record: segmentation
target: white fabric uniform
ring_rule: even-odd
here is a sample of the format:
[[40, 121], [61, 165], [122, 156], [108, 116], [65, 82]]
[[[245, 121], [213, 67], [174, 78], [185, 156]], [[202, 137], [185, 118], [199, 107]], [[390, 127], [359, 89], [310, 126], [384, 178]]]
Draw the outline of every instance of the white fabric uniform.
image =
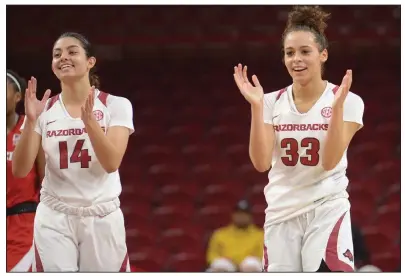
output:
[[[322, 166], [323, 148], [331, 115], [334, 98], [338, 87], [328, 82], [325, 90], [317, 102], [307, 113], [299, 113], [295, 106], [292, 95], [292, 85], [279, 91], [264, 94], [264, 123], [273, 125], [275, 132], [275, 145], [273, 150], [272, 167], [268, 175], [269, 181], [264, 190], [267, 203], [265, 225], [265, 238], [264, 267], [266, 271], [317, 271], [322, 260], [329, 261], [328, 267], [334, 266], [331, 259], [325, 256], [329, 237], [336, 223], [345, 214], [338, 240], [339, 257], [353, 268], [353, 263], [341, 254], [349, 255], [353, 252], [352, 245], [348, 195], [346, 191], [348, 180], [346, 176], [347, 160], [346, 151], [337, 166], [332, 171], [325, 171]], [[362, 128], [363, 122], [364, 103], [359, 96], [349, 92], [344, 104], [343, 121], [358, 123]], [[287, 254], [280, 254], [280, 248], [286, 247], [291, 251]], [[316, 236], [305, 240], [310, 233]], [[293, 260], [301, 260], [301, 254], [303, 260], [298, 263]], [[289, 235], [297, 235], [293, 240]], [[324, 210], [328, 207], [333, 209]], [[324, 217], [325, 212], [329, 214]]]
[[[41, 202], [38, 207], [34, 224], [34, 236], [35, 262], [33, 266], [33, 271], [129, 271], [129, 265], [125, 237], [124, 221], [118, 197], [122, 189], [118, 170], [109, 174], [103, 169], [96, 156], [83, 122], [80, 118], [73, 118], [67, 113], [60, 94], [48, 100], [45, 110], [39, 117], [35, 131], [42, 136], [42, 144], [46, 159], [45, 176], [43, 180], [41, 192]], [[109, 94], [96, 90], [93, 114], [106, 133], [110, 127], [119, 126], [128, 128], [131, 135], [134, 131], [132, 105], [127, 99]]]

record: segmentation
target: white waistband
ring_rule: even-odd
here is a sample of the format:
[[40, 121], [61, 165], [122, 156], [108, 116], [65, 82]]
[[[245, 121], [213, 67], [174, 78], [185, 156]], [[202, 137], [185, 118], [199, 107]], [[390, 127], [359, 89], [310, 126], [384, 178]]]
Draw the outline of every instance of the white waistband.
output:
[[111, 201], [99, 203], [98, 204], [86, 207], [74, 207], [67, 204], [48, 194], [42, 193], [40, 201], [53, 210], [61, 212], [69, 215], [84, 216], [105, 216], [117, 210], [120, 206], [120, 201], [118, 197]]

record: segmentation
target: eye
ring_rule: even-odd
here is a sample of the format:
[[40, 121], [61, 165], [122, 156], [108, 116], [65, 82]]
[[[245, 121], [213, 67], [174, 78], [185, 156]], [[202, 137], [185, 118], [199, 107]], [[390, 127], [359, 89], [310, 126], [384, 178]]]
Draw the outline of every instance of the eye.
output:
[[308, 50], [304, 50], [301, 52], [305, 55], [309, 54], [311, 52]]
[[293, 54], [293, 52], [291, 51], [287, 51], [286, 54], [288, 56], [292, 56]]
[[70, 51], [69, 53], [70, 55], [74, 55], [77, 54], [77, 51]]
[[60, 53], [55, 53], [54, 52], [53, 57], [56, 58], [60, 57]]

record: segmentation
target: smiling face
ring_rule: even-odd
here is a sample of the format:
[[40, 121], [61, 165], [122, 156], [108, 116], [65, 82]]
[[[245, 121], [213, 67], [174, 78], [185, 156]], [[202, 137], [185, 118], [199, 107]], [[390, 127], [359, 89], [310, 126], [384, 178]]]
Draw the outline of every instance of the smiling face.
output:
[[328, 57], [328, 53], [326, 49], [319, 51], [319, 45], [316, 41], [313, 33], [309, 31], [293, 31], [288, 33], [284, 41], [284, 63], [294, 83], [299, 83], [303, 85], [307, 84], [310, 80], [318, 77], [322, 75], [322, 64], [325, 63]]
[[71, 37], [64, 37], [57, 40], [54, 46], [53, 50], [52, 69], [57, 78], [61, 81], [66, 83], [87, 77], [88, 79], [90, 69], [94, 67], [96, 60], [94, 57], [88, 57], [87, 53], [82, 44], [78, 39]]

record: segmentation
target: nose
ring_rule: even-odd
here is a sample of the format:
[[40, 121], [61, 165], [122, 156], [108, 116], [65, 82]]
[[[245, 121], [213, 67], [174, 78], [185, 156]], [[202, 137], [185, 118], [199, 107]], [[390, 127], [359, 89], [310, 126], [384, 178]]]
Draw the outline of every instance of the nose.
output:
[[294, 58], [293, 56], [293, 61], [296, 62], [302, 61], [301, 55], [299, 53], [295, 53]]
[[65, 61], [67, 60], [68, 56], [68, 55], [66, 52], [62, 52], [60, 58], [60, 60]]

